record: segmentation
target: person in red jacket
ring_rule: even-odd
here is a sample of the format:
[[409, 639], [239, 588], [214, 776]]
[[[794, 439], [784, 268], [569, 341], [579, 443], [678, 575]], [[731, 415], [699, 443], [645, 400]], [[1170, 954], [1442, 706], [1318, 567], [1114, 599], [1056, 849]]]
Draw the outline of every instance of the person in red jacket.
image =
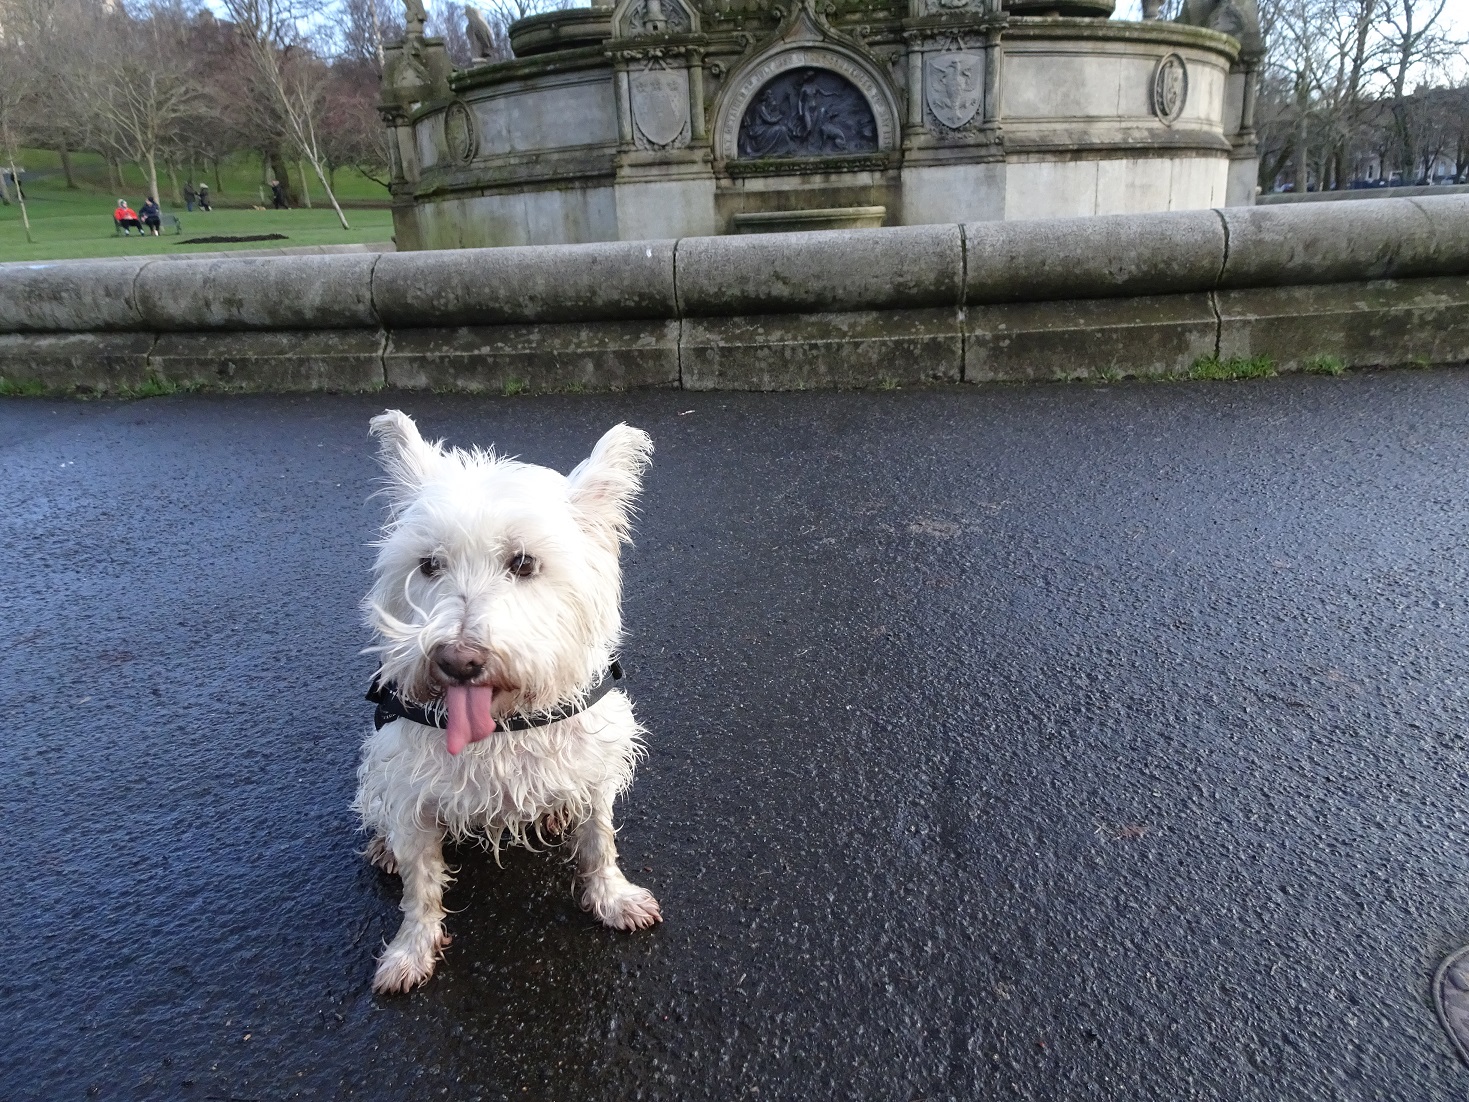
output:
[[123, 229], [124, 235], [129, 236], [131, 228], [137, 228], [141, 237], [144, 233], [143, 225], [137, 213], [129, 207], [125, 200], [119, 198], [117, 207], [112, 211], [115, 224]]

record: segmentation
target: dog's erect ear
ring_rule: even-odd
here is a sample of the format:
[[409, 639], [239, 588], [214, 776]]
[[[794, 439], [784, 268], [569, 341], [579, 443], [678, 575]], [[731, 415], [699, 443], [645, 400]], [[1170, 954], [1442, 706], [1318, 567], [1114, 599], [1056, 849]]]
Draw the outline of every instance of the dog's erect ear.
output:
[[388, 495], [395, 511], [414, 497], [442, 454], [438, 445], [425, 442], [412, 419], [400, 410], [388, 410], [370, 420], [370, 434], [379, 440], [379, 459], [388, 477]]
[[641, 488], [642, 476], [650, 462], [653, 444], [647, 432], [620, 423], [606, 432], [595, 446], [590, 456], [575, 468], [568, 477], [570, 501], [584, 527], [595, 536], [614, 547], [629, 539], [634, 502]]

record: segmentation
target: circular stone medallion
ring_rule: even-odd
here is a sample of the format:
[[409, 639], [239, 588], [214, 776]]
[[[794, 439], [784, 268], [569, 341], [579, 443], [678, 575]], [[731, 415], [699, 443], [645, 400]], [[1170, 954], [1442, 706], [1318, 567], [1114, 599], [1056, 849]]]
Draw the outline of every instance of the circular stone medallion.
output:
[[1188, 71], [1183, 59], [1178, 53], [1170, 53], [1161, 59], [1156, 67], [1152, 83], [1152, 109], [1157, 118], [1166, 125], [1170, 125], [1181, 116], [1187, 99], [1188, 89]]
[[450, 159], [468, 163], [473, 159], [477, 148], [477, 135], [473, 116], [467, 105], [461, 101], [456, 100], [445, 109], [444, 120], [445, 144]]

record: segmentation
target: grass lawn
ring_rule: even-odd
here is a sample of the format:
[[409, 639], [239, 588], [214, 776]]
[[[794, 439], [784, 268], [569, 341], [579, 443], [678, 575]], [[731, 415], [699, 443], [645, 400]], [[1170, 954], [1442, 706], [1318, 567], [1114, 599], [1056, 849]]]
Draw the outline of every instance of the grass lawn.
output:
[[[171, 201], [169, 186], [160, 175], [164, 211], [178, 215], [185, 231], [180, 236], [119, 237], [114, 234], [111, 213], [118, 195], [106, 184], [105, 166], [95, 155], [73, 155], [79, 189], [67, 189], [54, 151], [26, 150], [22, 175], [35, 244], [27, 244], [18, 205], [0, 205], [0, 262], [91, 257], [140, 255], [388, 241], [392, 234], [391, 212], [385, 208], [345, 210], [352, 230], [344, 232], [318, 186], [312, 193], [315, 208], [280, 211], [247, 209], [258, 201], [259, 165], [242, 157], [226, 163], [220, 171], [226, 194], [212, 194], [215, 211], [189, 213]], [[338, 174], [342, 202], [386, 201], [386, 190], [356, 174], [343, 171]], [[189, 237], [271, 234], [285, 234], [286, 240], [240, 243], [183, 244]], [[122, 194], [135, 209], [143, 202], [144, 188], [136, 166], [126, 166], [124, 176], [129, 186]], [[215, 191], [213, 174], [205, 178]]]

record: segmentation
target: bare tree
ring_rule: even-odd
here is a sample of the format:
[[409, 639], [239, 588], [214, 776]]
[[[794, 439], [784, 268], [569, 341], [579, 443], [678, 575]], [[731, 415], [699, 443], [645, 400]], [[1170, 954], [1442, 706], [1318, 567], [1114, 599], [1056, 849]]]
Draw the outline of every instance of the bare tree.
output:
[[310, 163], [344, 229], [351, 229], [328, 181], [326, 164], [320, 133], [324, 98], [324, 63], [314, 50], [303, 28], [317, 12], [312, 0], [224, 0], [224, 5], [240, 35], [241, 44], [255, 67], [262, 89], [270, 96], [297, 151]]
[[[477, 59], [467, 33], [465, 7], [473, 6], [480, 10], [488, 25], [495, 48], [493, 56], [498, 60], [511, 59], [513, 55], [509, 40], [509, 28], [514, 22], [533, 15], [581, 6], [576, 0], [483, 0], [472, 5], [454, 2], [442, 2], [429, 5], [426, 29], [430, 35], [444, 38], [446, 51], [456, 66], [467, 66]], [[1167, 0], [1174, 6], [1181, 4], [1181, 0]]]
[[1418, 160], [1418, 152], [1415, 148], [1413, 106], [1408, 100], [1407, 85], [1414, 74], [1435, 75], [1463, 48], [1464, 43], [1447, 34], [1443, 16], [1449, 0], [1386, 0], [1379, 31], [1383, 39], [1383, 62], [1380, 70], [1391, 92], [1398, 140], [1398, 159], [1405, 179]]
[[384, 60], [383, 46], [385, 42], [397, 41], [403, 35], [403, 22], [397, 11], [398, 5], [388, 0], [342, 0], [340, 11], [341, 18], [338, 41], [339, 56], [351, 60], [372, 63], [378, 75], [382, 71]]
[[458, 3], [427, 3], [428, 18], [425, 29], [430, 36], [442, 38], [451, 61], [458, 67], [467, 67], [472, 61], [472, 50], [467, 33], [463, 5]]
[[91, 0], [0, 0], [0, 22], [10, 46], [23, 49], [36, 82], [49, 91], [45, 109], [30, 120], [28, 140], [57, 150], [68, 189], [78, 188], [71, 158], [71, 150], [86, 147], [90, 137], [88, 113], [76, 93], [73, 78], [76, 56], [71, 44], [78, 28], [85, 26]]
[[85, 40], [87, 68], [73, 75], [99, 131], [96, 142], [137, 163], [145, 172], [149, 196], [158, 198], [158, 160], [173, 140], [176, 127], [206, 107], [205, 91], [189, 41], [189, 18], [180, 4], [156, 0], [134, 14], [118, 8], [96, 14]]
[[365, 176], [387, 188], [390, 180], [390, 131], [384, 126], [378, 111], [379, 75], [372, 62], [342, 58], [332, 64], [324, 108], [323, 148], [329, 169], [329, 179], [335, 185], [335, 171], [342, 167], [352, 166]]
[[19, 204], [25, 236], [28, 242], [34, 241], [17, 163], [16, 150], [29, 131], [29, 120], [35, 115], [35, 99], [39, 85], [37, 67], [34, 56], [27, 49], [24, 41], [12, 33], [0, 40], [0, 151], [4, 157], [3, 172], [8, 172]]

